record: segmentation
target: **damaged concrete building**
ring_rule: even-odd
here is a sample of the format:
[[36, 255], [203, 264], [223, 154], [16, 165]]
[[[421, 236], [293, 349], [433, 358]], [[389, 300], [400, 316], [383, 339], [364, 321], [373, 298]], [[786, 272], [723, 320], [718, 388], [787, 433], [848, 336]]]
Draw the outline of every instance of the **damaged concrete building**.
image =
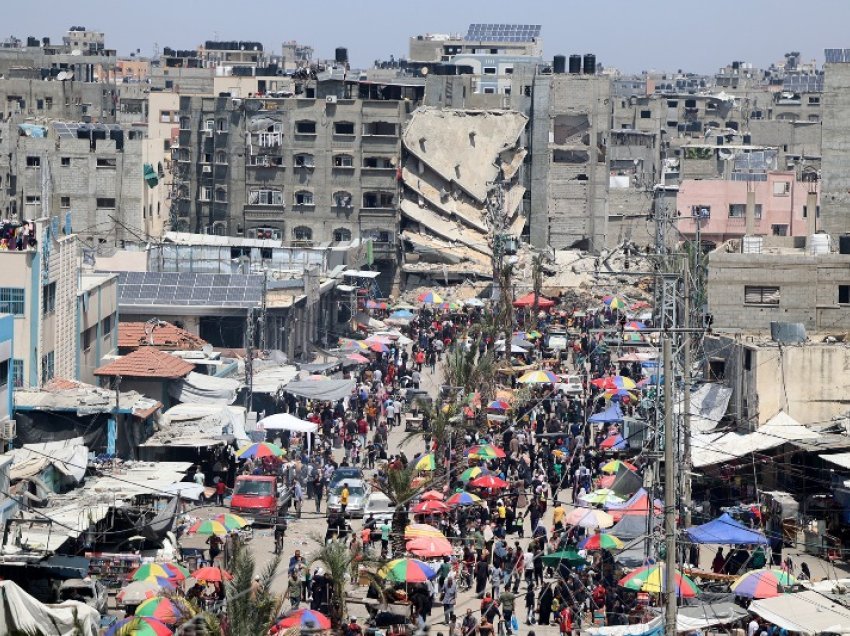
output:
[[[414, 285], [434, 279], [446, 283], [468, 279], [492, 277], [491, 255], [494, 235], [501, 227], [501, 234], [517, 237], [522, 233], [525, 222], [522, 200], [526, 190], [521, 173], [526, 153], [522, 138], [529, 118], [519, 112], [504, 110], [459, 110], [422, 107], [413, 113], [402, 136], [404, 159], [402, 168], [403, 196], [401, 202], [401, 237], [404, 242], [402, 269], [409, 284]], [[488, 200], [491, 196], [501, 200], [501, 220], [488, 213]]]

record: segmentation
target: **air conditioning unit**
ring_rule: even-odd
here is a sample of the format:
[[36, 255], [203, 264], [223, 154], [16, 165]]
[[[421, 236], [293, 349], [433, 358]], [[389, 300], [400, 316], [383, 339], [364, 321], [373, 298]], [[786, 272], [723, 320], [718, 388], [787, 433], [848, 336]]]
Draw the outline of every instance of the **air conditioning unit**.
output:
[[329, 104], [336, 104], [338, 100], [338, 97], [334, 95], [330, 95], [326, 96], [326, 103]]
[[16, 437], [16, 420], [11, 419], [1, 424], [0, 427], [0, 437], [5, 440], [14, 440]]
[[211, 173], [212, 171], [212, 166], [210, 165], [204, 165], [202, 168], [202, 172], [205, 173]]
[[232, 98], [232, 104], [234, 107], [238, 107], [241, 105], [242, 101], [240, 98]]

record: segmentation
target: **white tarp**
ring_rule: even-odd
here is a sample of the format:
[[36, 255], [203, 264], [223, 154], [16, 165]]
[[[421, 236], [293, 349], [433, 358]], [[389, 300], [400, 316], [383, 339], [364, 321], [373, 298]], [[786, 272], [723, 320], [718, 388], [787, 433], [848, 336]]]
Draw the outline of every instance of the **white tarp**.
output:
[[832, 463], [846, 469], [850, 469], [850, 452], [843, 452], [845, 453], [827, 454], [818, 455], [823, 460]]
[[661, 636], [664, 632], [663, 616], [660, 616], [648, 622], [630, 625], [601, 627], [589, 626], [582, 629], [582, 633], [592, 636]]
[[25, 444], [22, 448], [13, 450], [8, 453], [14, 458], [10, 471], [10, 479], [14, 481], [34, 477], [51, 464], [64, 475], [74, 478], [79, 483], [84, 477], [88, 461], [88, 449], [85, 445], [82, 436], [65, 440], [32, 444]]
[[[23, 633], [38, 633], [47, 636], [97, 636], [100, 622], [100, 614], [94, 609], [83, 603], [72, 601], [68, 601], [58, 605], [45, 605], [25, 592], [13, 581], [5, 580], [0, 582], [0, 596], [3, 606], [0, 616], [0, 634]], [[74, 615], [82, 630], [78, 632]]]
[[258, 430], [286, 430], [295, 432], [310, 433], [316, 433], [318, 430], [318, 424], [311, 422], [302, 420], [288, 413], [280, 413], [269, 416], [261, 420], [257, 424]]
[[309, 380], [290, 382], [283, 390], [296, 396], [323, 401], [334, 401], [343, 399], [350, 396], [355, 386], [355, 381], [351, 379], [343, 379], [339, 380], [329, 380], [323, 381]]
[[[699, 433], [706, 433], [715, 429], [720, 421], [726, 413], [732, 392], [731, 388], [718, 383], [706, 383], [691, 392], [690, 412], [691, 416], [691, 429]], [[674, 408], [675, 412], [680, 412], [681, 407], [678, 403]]]
[[255, 393], [266, 393], [272, 395], [277, 394], [280, 389], [285, 386], [298, 375], [298, 370], [296, 366], [292, 365], [275, 365], [259, 369], [254, 371], [252, 390]]
[[169, 388], [170, 395], [178, 401], [184, 403], [218, 404], [227, 405], [232, 404], [236, 399], [238, 391], [241, 385], [241, 381], [230, 378], [223, 378], [201, 374], [196, 372], [191, 372], [179, 382], [172, 383]]
[[182, 446], [200, 448], [229, 442], [231, 437], [241, 446], [251, 442], [245, 431], [246, 412], [244, 407], [215, 404], [188, 404], [175, 405], [164, 414], [159, 425], [159, 430], [141, 445], [150, 447], [159, 446]]
[[850, 609], [843, 606], [814, 591], [805, 591], [800, 593], [786, 594], [772, 598], [753, 601], [749, 607], [749, 611], [758, 615], [773, 624], [793, 632], [808, 635], [814, 635], [826, 632], [838, 634], [850, 634]]

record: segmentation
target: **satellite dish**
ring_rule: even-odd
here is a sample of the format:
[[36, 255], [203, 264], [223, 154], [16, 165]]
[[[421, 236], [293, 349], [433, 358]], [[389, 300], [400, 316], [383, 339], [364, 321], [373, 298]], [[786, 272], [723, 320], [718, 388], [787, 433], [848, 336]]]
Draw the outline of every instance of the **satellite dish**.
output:
[[57, 74], [56, 79], [58, 81], [62, 81], [66, 80], [67, 77], [66, 72], [62, 71]]
[[426, 76], [428, 73], [429, 72], [428, 67], [422, 67], [420, 71], [420, 73], [422, 76]]
[[82, 55], [82, 51], [79, 49], [73, 49], [71, 53], [72, 56], [80, 56]]
[[202, 348], [203, 353], [207, 355], [208, 356], [213, 353], [214, 348], [211, 344], [207, 343]]

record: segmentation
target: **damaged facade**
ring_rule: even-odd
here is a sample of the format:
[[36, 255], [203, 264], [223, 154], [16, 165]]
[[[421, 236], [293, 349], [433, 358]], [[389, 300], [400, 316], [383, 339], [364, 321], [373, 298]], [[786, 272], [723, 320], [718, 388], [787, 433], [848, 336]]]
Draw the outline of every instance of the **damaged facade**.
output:
[[[454, 110], [423, 107], [413, 113], [402, 137], [405, 154], [401, 174], [404, 188], [401, 203], [401, 236], [405, 245], [402, 268], [410, 284], [435, 279], [448, 283], [469, 278], [492, 278], [491, 258], [494, 233], [501, 226], [505, 235], [519, 237], [525, 224], [523, 198], [526, 190], [522, 177], [522, 166], [527, 153], [522, 141], [528, 118], [519, 112], [502, 110]], [[501, 222], [488, 217], [488, 199], [492, 196], [501, 199]], [[502, 193], [495, 195], [492, 190], [495, 183]]]

